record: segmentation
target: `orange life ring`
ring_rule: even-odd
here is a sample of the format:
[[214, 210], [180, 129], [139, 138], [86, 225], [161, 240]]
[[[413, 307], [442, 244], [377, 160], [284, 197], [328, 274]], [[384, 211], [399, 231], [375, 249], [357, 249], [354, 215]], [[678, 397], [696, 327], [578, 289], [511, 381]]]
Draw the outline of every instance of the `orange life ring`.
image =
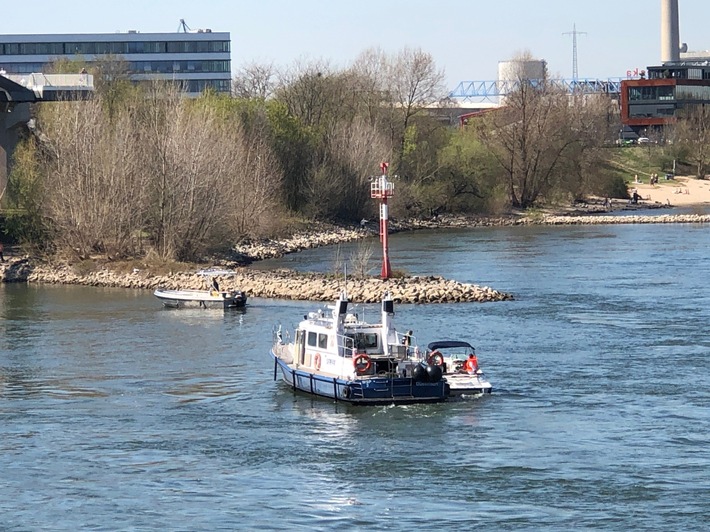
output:
[[314, 357], [314, 366], [316, 370], [319, 370], [321, 366], [321, 357], [319, 353], [316, 353]]
[[444, 358], [443, 355], [438, 351], [436, 350], [431, 353], [427, 359], [428, 364], [433, 365], [441, 366], [444, 362]]
[[355, 368], [356, 372], [361, 374], [367, 372], [371, 368], [372, 364], [370, 357], [365, 354], [360, 354], [355, 356], [353, 360], [353, 364]]

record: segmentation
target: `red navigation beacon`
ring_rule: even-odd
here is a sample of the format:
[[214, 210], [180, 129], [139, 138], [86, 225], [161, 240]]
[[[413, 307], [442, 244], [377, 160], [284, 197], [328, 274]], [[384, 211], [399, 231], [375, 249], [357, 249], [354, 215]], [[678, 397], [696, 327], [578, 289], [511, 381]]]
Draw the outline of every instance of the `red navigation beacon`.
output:
[[383, 260], [381, 272], [382, 279], [387, 279], [391, 277], [391, 270], [389, 258], [388, 239], [388, 198], [393, 197], [394, 188], [394, 184], [388, 180], [387, 174], [389, 163], [384, 162], [380, 164], [381, 176], [372, 180], [371, 185], [371, 197], [380, 200], [380, 239], [383, 249]]

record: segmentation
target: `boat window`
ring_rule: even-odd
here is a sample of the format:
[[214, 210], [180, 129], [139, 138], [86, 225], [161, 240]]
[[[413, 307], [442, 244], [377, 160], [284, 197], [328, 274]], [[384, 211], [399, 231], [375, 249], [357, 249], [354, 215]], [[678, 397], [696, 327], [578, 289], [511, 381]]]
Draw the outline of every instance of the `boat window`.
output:
[[375, 333], [356, 333], [355, 338], [355, 348], [360, 349], [377, 348], [378, 344], [378, 335]]
[[308, 332], [307, 345], [309, 346], [313, 346], [313, 347], [317, 346], [317, 333], [313, 332]]
[[318, 347], [321, 349], [327, 349], [328, 334], [319, 334], [318, 337]]

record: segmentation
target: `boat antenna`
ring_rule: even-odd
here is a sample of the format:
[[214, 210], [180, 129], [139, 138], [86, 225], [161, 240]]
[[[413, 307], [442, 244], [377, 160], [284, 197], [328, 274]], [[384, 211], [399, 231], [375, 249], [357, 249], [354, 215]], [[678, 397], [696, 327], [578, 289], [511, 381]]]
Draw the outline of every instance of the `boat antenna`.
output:
[[344, 294], [346, 299], [348, 298], [347, 293], [347, 264], [344, 264], [344, 268], [343, 266], [344, 272]]

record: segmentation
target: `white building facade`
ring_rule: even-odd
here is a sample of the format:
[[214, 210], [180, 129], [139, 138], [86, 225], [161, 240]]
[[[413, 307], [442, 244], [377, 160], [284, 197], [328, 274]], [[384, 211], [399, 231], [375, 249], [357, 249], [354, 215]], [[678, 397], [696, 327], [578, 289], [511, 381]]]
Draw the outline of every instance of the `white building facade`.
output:
[[0, 71], [5, 71], [9, 74], [27, 74], [35, 72], [47, 72], [49, 64], [59, 59], [80, 60], [90, 64], [112, 56], [127, 63], [131, 80], [138, 82], [145, 80], [171, 80], [179, 83], [189, 95], [196, 95], [209, 88], [221, 93], [229, 93], [231, 88], [230, 32], [213, 32], [208, 29], [181, 33], [140, 33], [135, 31], [109, 34], [84, 34], [0, 35]]

